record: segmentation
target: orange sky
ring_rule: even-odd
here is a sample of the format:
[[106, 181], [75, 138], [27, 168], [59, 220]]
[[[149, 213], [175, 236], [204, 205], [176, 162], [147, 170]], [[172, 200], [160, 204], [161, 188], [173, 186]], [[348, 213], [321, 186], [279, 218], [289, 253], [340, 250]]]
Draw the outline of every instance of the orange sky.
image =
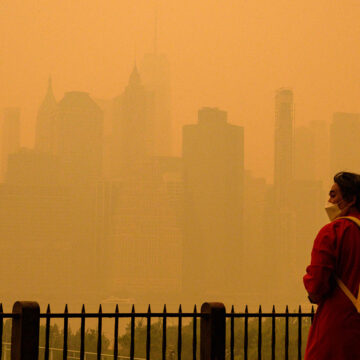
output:
[[305, 124], [314, 119], [330, 120], [334, 111], [360, 112], [360, 49], [360, 1], [356, 0], [165, 0], [0, 0], [0, 39], [1, 43], [0, 64], [0, 107], [19, 105], [23, 113], [23, 145], [32, 146], [36, 111], [44, 95], [48, 75], [52, 73], [55, 95], [59, 100], [67, 90], [83, 90], [98, 98], [111, 98], [121, 93], [126, 83], [136, 55], [138, 59], [153, 49], [154, 9], [156, 1], [159, 7], [159, 50], [167, 54], [172, 68], [174, 130], [176, 139], [173, 153], [180, 154], [180, 131], [183, 124], [195, 122], [198, 108], [205, 106], [217, 106], [227, 111], [231, 123], [245, 125], [246, 153], [246, 167], [259, 176], [265, 176], [271, 181], [273, 166], [274, 91], [279, 87], [290, 86], [294, 90], [297, 124]]

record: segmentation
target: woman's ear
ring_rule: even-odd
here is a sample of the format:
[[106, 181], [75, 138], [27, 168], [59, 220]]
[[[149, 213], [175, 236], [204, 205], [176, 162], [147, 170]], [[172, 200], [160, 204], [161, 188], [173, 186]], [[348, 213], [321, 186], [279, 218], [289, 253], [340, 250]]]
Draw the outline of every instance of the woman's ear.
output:
[[352, 200], [349, 204], [349, 206], [351, 206], [355, 204], [357, 199], [355, 195], [354, 195]]

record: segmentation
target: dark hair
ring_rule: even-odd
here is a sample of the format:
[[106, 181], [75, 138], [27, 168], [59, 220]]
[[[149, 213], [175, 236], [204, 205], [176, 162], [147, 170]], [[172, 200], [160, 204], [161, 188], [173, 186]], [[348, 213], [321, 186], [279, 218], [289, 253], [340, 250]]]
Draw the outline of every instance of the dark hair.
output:
[[354, 205], [360, 211], [360, 175], [355, 173], [345, 172], [338, 172], [334, 177], [334, 182], [339, 186], [343, 199], [348, 202], [352, 201], [354, 196], [356, 197], [356, 201]]

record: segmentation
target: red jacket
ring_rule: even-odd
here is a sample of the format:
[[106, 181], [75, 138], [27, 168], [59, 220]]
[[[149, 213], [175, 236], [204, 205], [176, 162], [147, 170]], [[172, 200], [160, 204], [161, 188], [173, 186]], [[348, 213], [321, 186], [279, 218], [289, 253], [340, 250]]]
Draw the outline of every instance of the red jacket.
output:
[[[353, 304], [338, 286], [333, 275], [338, 276], [357, 298], [360, 280], [360, 229], [353, 221], [346, 219], [337, 219], [322, 228], [315, 239], [311, 256], [311, 264], [307, 267], [304, 279], [304, 285], [310, 296], [318, 305], [314, 320], [309, 333], [305, 356], [305, 360], [360, 360], [360, 315]], [[354, 216], [360, 219], [360, 211], [352, 210], [347, 216]]]

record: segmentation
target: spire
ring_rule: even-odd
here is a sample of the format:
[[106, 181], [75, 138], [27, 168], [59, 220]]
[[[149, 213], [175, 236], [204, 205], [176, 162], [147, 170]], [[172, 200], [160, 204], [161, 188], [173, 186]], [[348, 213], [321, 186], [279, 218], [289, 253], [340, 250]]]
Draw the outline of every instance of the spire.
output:
[[130, 76], [129, 81], [129, 85], [140, 85], [141, 83], [141, 81], [139, 73], [137, 67], [136, 60], [134, 66], [134, 67]]
[[46, 94], [44, 99], [40, 107], [41, 110], [44, 109], [52, 108], [57, 105], [55, 104], [57, 103], [53, 92], [52, 83], [52, 79], [50, 75], [48, 81], [48, 86]]
[[53, 118], [57, 107], [57, 103], [53, 92], [52, 85], [52, 79], [49, 75], [47, 91], [45, 96], [39, 108], [37, 116], [36, 133], [35, 145], [36, 149], [46, 153], [50, 153], [53, 145], [52, 128]]

